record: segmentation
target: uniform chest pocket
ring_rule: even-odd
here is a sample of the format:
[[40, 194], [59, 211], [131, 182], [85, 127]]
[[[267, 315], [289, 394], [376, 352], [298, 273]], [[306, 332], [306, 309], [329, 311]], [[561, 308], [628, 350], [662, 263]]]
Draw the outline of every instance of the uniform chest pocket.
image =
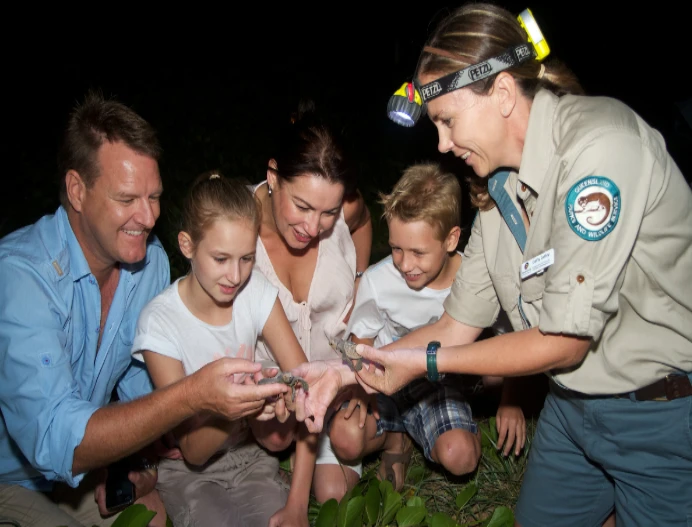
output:
[[544, 293], [546, 280], [545, 279], [545, 273], [533, 275], [524, 280], [521, 284], [521, 292], [522, 300], [529, 303], [533, 303], [542, 298]]
[[508, 313], [513, 312], [517, 305], [519, 296], [519, 288], [517, 283], [511, 277], [504, 274], [491, 272], [490, 275], [497, 297], [503, 310]]

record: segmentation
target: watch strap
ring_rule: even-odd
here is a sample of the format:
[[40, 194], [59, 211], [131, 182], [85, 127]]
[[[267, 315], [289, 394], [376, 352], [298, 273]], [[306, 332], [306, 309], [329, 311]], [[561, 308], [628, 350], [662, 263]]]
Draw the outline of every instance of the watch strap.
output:
[[432, 382], [437, 382], [440, 378], [440, 376], [437, 367], [437, 350], [441, 345], [439, 341], [432, 341], [428, 343], [426, 351], [427, 363], [427, 379]]

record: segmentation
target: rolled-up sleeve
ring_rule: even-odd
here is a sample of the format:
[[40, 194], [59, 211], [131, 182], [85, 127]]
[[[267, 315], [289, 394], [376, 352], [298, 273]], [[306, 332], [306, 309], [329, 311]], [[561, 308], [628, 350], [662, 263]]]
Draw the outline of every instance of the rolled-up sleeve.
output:
[[499, 305], [496, 293], [491, 280], [484, 254], [481, 230], [481, 214], [479, 213], [474, 221], [470, 238], [464, 250], [462, 262], [456, 275], [450, 293], [443, 304], [447, 314], [457, 321], [473, 327], [482, 328], [491, 326], [497, 317], [499, 310]]
[[72, 469], [74, 450], [82, 441], [88, 420], [99, 407], [83, 398], [71, 367], [72, 355], [68, 347], [68, 337], [64, 328], [70, 321], [70, 309], [46, 280], [24, 260], [8, 257], [0, 261], [0, 407], [9, 435], [30, 464], [49, 480], [62, 480], [73, 486], [77, 486], [83, 475], [73, 476]]

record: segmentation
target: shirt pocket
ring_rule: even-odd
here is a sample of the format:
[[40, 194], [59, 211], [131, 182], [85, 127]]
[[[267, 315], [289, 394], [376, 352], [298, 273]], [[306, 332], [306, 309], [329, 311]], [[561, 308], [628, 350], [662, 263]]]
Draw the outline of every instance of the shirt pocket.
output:
[[504, 274], [491, 272], [490, 275], [494, 289], [501, 307], [508, 314], [514, 312], [517, 306], [519, 295], [519, 288], [517, 283], [511, 277]]
[[114, 358], [114, 371], [116, 372], [115, 379], [119, 378], [126, 370], [132, 361], [131, 351], [134, 339], [136, 320], [123, 320], [119, 329], [117, 339], [115, 340]]
[[120, 344], [128, 347], [128, 352], [133, 344], [135, 331], [136, 324], [136, 320], [131, 319], [127, 320], [127, 319], [122, 321], [119, 330], [119, 336]]
[[522, 301], [529, 303], [534, 303], [537, 301], [542, 299], [544, 294], [546, 281], [545, 280], [545, 273], [534, 274], [523, 281], [521, 285], [521, 293]]

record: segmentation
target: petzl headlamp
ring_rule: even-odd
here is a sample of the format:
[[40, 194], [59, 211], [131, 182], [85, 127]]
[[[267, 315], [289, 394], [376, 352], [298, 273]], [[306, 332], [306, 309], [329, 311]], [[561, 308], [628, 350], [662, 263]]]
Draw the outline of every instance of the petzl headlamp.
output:
[[[531, 59], [541, 61], [549, 54], [550, 49], [530, 10], [526, 8], [517, 18], [521, 26], [526, 32], [528, 36], [528, 43], [523, 43], [509, 48], [500, 55], [449, 74], [425, 85], [420, 85], [416, 79], [411, 82], [404, 83], [390, 98], [387, 107], [387, 113], [389, 118], [396, 123], [408, 127], [413, 126], [426, 111], [426, 102], [445, 94], [462, 88]], [[426, 52], [427, 46], [422, 51]]]

